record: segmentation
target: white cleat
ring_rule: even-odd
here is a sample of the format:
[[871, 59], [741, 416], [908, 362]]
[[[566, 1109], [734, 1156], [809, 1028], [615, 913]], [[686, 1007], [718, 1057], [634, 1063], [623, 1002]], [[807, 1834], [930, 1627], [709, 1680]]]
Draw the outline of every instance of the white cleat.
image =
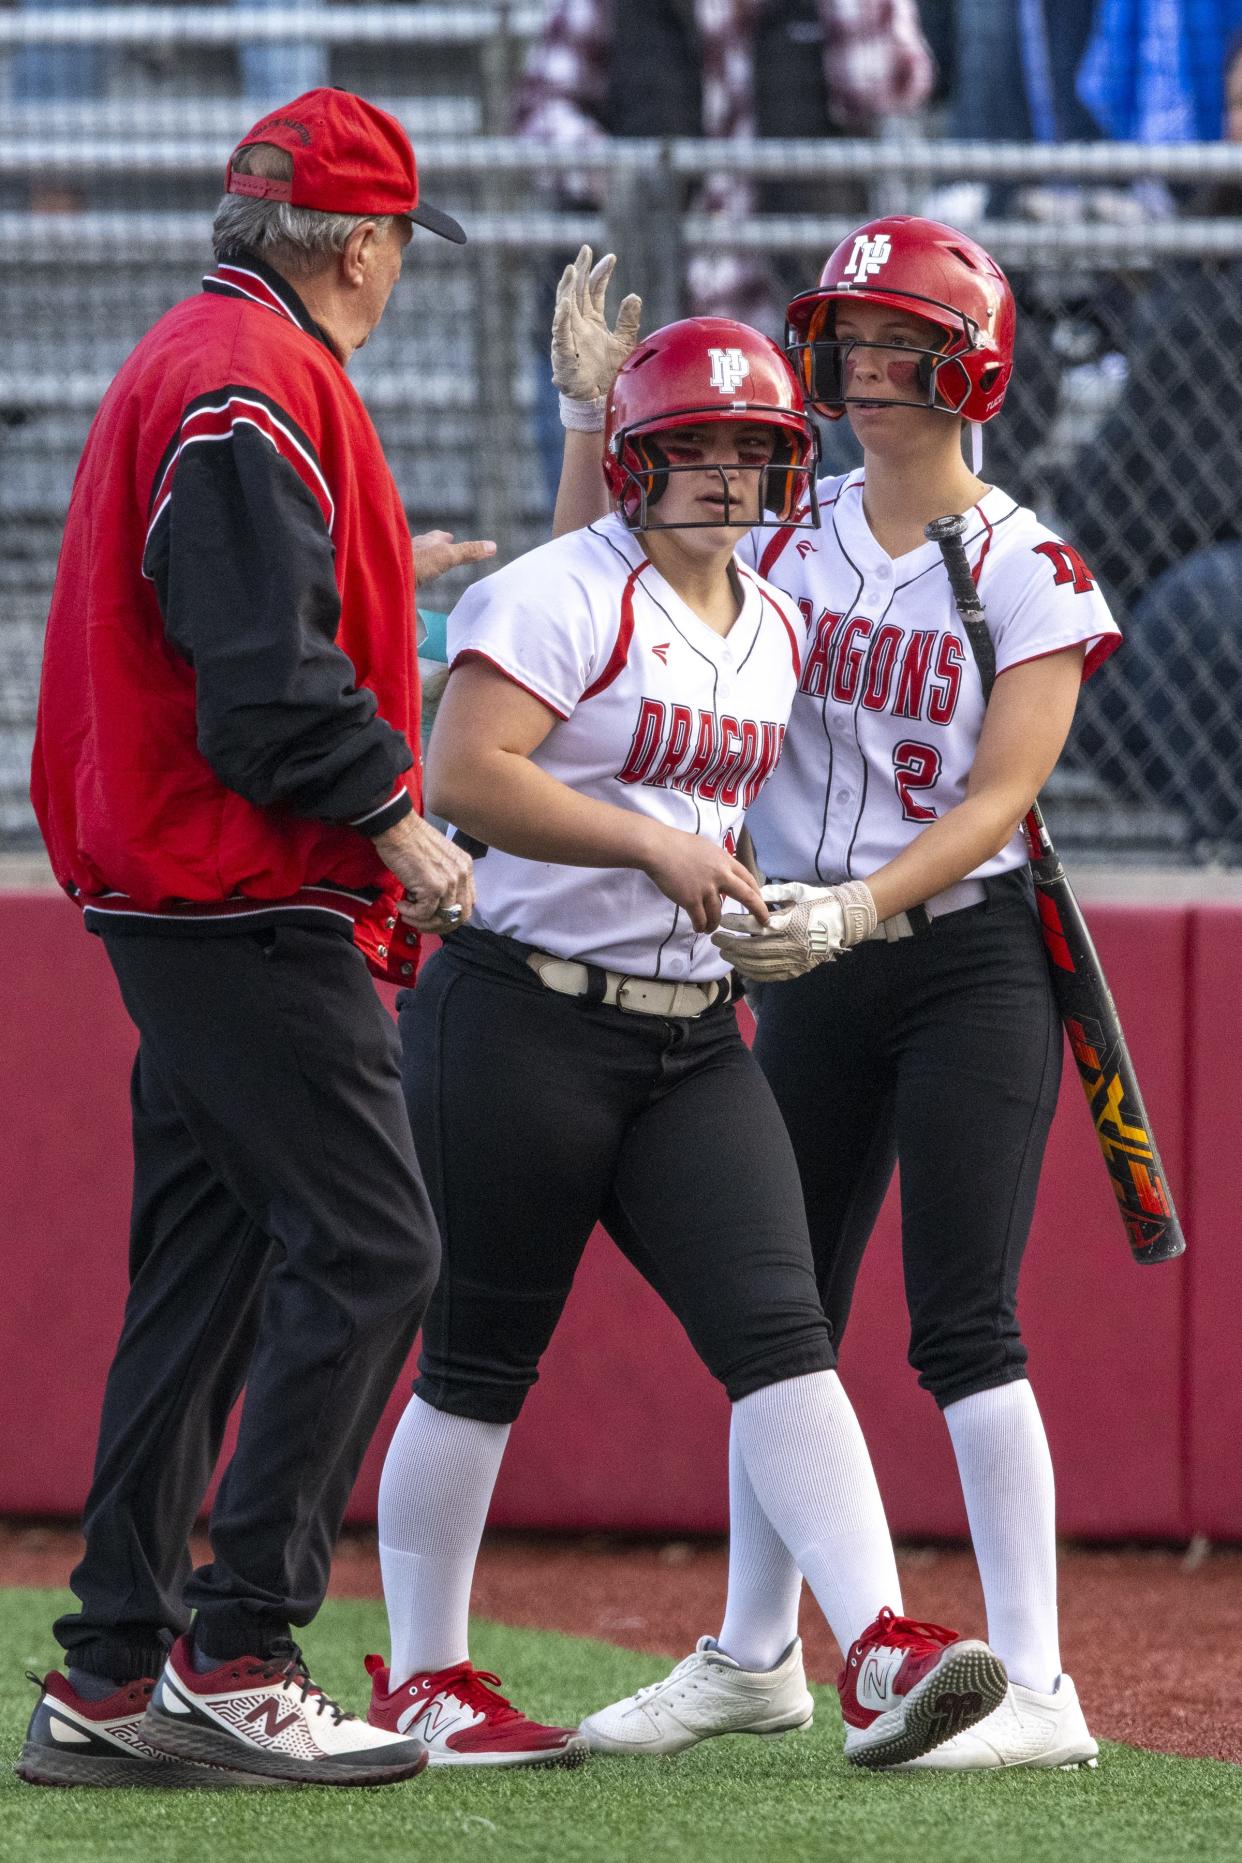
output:
[[679, 1663], [663, 1681], [639, 1689], [633, 1695], [585, 1717], [579, 1730], [593, 1751], [636, 1756], [679, 1753], [713, 1736], [741, 1733], [772, 1737], [811, 1726], [815, 1706], [806, 1686], [801, 1640], [796, 1638], [777, 1667], [767, 1671], [745, 1671], [709, 1637], [702, 1637], [692, 1654]]
[[1098, 1744], [1089, 1733], [1071, 1676], [1061, 1674], [1055, 1691], [1048, 1695], [1012, 1682], [1001, 1704], [983, 1720], [924, 1755], [884, 1770], [971, 1770], [1021, 1767], [1070, 1769], [1097, 1767]]

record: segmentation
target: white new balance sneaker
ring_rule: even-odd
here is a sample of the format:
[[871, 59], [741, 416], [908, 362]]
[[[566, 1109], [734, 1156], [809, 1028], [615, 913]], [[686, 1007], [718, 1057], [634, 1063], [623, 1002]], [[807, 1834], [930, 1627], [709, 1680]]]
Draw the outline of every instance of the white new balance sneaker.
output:
[[156, 1683], [140, 1728], [147, 1744], [158, 1751], [211, 1768], [242, 1771], [292, 1783], [343, 1786], [388, 1784], [412, 1777], [428, 1763], [422, 1742], [374, 1727], [342, 1709], [311, 1681], [299, 1651], [292, 1643], [272, 1657], [241, 1656], [205, 1673], [196, 1672], [188, 1638], [176, 1642]]
[[800, 1639], [795, 1639], [780, 1664], [768, 1671], [745, 1671], [709, 1637], [702, 1637], [693, 1652], [664, 1679], [586, 1717], [579, 1727], [591, 1750], [619, 1754], [675, 1754], [717, 1735], [739, 1733], [772, 1736], [810, 1727], [815, 1706], [806, 1686]]
[[1003, 1702], [983, 1720], [928, 1753], [887, 1770], [939, 1769], [944, 1770], [967, 1770], [1021, 1767], [1074, 1769], [1097, 1767], [1098, 1744], [1089, 1733], [1072, 1678], [1062, 1673], [1053, 1693], [1046, 1694], [1011, 1682]]

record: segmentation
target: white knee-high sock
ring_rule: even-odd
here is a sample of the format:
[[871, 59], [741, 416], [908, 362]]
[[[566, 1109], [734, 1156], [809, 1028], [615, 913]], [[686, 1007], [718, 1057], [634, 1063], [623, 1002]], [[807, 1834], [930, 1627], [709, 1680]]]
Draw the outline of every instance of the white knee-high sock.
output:
[[746, 1670], [773, 1669], [796, 1636], [803, 1574], [759, 1504], [745, 1466], [735, 1425], [729, 1433], [729, 1547], [728, 1590], [723, 1624], [717, 1640], [720, 1648]]
[[439, 1411], [413, 1396], [394, 1433], [382, 1471], [378, 1505], [379, 1549], [391, 1641], [390, 1686], [397, 1687], [413, 1674], [437, 1671], [468, 1658], [468, 1604], [478, 1549], [510, 1426], [479, 1421]]
[[893, 1548], [868, 1451], [851, 1405], [835, 1371], [821, 1371], [783, 1381], [740, 1399], [733, 1407], [733, 1423], [741, 1456], [757, 1500], [809, 1584], [844, 1654], [885, 1605], [900, 1613], [902, 1606]]
[[1046, 1693], [1054, 1689], [1061, 1670], [1058, 1637], [1054, 1475], [1048, 1445], [1034, 1393], [1024, 1379], [966, 1397], [946, 1407], [944, 1414], [954, 1448], [986, 1606], [989, 1642], [1006, 1664], [1011, 1681]]

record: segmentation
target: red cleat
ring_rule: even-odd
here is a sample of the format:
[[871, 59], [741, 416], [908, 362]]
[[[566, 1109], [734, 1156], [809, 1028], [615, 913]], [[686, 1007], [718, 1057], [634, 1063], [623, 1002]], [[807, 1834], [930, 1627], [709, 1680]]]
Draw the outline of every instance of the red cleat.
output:
[[1003, 1663], [985, 1642], [963, 1638], [954, 1630], [897, 1616], [886, 1607], [852, 1646], [837, 1682], [845, 1728], [845, 1757], [853, 1763], [876, 1768], [892, 1766], [921, 1756], [987, 1716], [1005, 1697], [1009, 1680]]
[[364, 1664], [372, 1679], [372, 1700], [368, 1716], [371, 1725], [424, 1742], [430, 1766], [579, 1766], [587, 1757], [586, 1743], [576, 1730], [539, 1724], [522, 1715], [497, 1691], [499, 1678], [466, 1662], [432, 1673], [416, 1674], [394, 1690], [389, 1691], [390, 1672], [379, 1655], [367, 1655]]

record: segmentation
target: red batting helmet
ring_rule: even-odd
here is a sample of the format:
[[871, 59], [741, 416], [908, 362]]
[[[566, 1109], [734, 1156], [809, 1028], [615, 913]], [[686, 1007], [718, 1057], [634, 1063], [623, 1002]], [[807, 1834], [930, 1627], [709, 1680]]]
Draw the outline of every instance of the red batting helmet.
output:
[[1016, 315], [1012, 290], [996, 261], [974, 240], [947, 225], [909, 215], [891, 215], [868, 223], [842, 241], [827, 260], [818, 287], [794, 298], [787, 308], [786, 349], [812, 406], [834, 420], [845, 412], [844, 353], [851, 346], [834, 341], [835, 306], [852, 299], [889, 306], [930, 321], [946, 333], [941, 349], [920, 351], [919, 379], [926, 399], [902, 404], [941, 409], [981, 424], [999, 413], [1012, 370]]
[[[729, 319], [697, 317], [667, 325], [639, 342], [621, 367], [608, 394], [605, 424], [604, 475], [624, 520], [631, 529], [661, 528], [649, 523], [649, 514], [666, 489], [669, 472], [713, 468], [672, 466], [654, 436], [673, 428], [730, 422], [764, 425], [775, 430], [773, 458], [762, 466], [743, 468], [760, 473], [760, 509], [769, 514], [759, 522], [768, 526], [792, 521], [800, 505], [804, 528], [819, 526], [814, 477], [818, 459], [818, 435], [806, 413], [803, 394], [788, 361], [774, 342], [747, 325]], [[725, 483], [725, 517], [718, 522], [728, 524], [728, 487]]]

